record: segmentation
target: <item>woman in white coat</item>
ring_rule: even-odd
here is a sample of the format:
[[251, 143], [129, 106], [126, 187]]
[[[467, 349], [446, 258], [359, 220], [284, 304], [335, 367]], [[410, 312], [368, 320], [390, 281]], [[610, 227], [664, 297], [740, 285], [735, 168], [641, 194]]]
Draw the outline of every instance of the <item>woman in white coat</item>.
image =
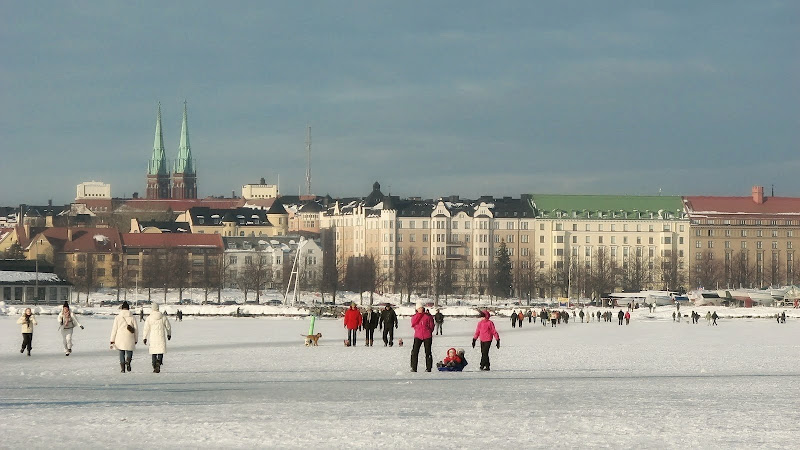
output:
[[149, 352], [151, 355], [153, 370], [154, 373], [160, 373], [160, 367], [163, 363], [163, 356], [166, 351], [166, 342], [171, 339], [171, 325], [167, 318], [159, 310], [158, 304], [154, 303], [151, 306], [151, 312], [145, 323], [143, 334], [143, 341], [145, 345], [149, 345]]
[[110, 338], [111, 348], [119, 350], [119, 356], [121, 371], [123, 373], [131, 371], [131, 362], [135, 346], [138, 342], [138, 333], [137, 322], [132, 316], [127, 302], [123, 302], [121, 306], [121, 310], [120, 314], [116, 316], [112, 328]]
[[61, 330], [63, 346], [64, 346], [65, 356], [70, 356], [72, 349], [72, 337], [73, 331], [76, 326], [84, 329], [83, 325], [78, 322], [77, 318], [70, 309], [69, 303], [65, 301], [63, 305], [62, 310], [58, 316], [59, 329]]
[[23, 353], [27, 348], [27, 355], [31, 356], [32, 345], [33, 327], [38, 324], [30, 308], [26, 308], [23, 315], [17, 320], [17, 324], [20, 324], [23, 338], [22, 345], [20, 353]]

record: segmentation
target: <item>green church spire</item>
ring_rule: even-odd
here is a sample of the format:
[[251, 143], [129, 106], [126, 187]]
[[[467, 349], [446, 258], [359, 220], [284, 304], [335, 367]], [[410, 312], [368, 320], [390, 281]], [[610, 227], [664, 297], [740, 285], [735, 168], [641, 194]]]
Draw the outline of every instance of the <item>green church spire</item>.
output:
[[157, 121], [156, 125], [153, 152], [149, 165], [148, 172], [149, 175], [167, 175], [168, 173], [166, 155], [164, 147], [161, 117], [161, 112], [160, 101], [158, 105]]
[[186, 101], [184, 101], [184, 107], [181, 131], [178, 157], [175, 166], [175, 173], [190, 174], [194, 174], [194, 164], [192, 158], [189, 140], [187, 116], [187, 110]]

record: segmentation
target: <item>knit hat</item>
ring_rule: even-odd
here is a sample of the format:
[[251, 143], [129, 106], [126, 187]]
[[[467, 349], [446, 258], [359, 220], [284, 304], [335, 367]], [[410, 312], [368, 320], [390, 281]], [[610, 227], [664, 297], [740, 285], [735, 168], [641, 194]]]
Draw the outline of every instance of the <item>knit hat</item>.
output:
[[417, 301], [415, 307], [415, 309], [419, 309], [424, 307], [424, 305], [422, 301]]
[[120, 307], [123, 310], [130, 310], [129, 305], [127, 301], [123, 301], [123, 302]]
[[151, 304], [151, 307], [152, 311], [159, 311], [159, 307], [157, 303], [156, 304], [155, 302]]

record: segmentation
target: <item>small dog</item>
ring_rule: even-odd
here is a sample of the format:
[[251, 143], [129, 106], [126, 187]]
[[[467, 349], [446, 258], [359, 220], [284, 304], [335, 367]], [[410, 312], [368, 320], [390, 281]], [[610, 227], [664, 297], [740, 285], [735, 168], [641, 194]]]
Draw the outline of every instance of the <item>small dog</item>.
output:
[[350, 340], [346, 339], [344, 341], [344, 346], [349, 347], [351, 346]]
[[403, 340], [401, 339], [398, 340], [398, 345], [399, 347], [403, 347]]
[[318, 341], [322, 336], [321, 332], [313, 335], [302, 335], [305, 339], [305, 346], [318, 346]]

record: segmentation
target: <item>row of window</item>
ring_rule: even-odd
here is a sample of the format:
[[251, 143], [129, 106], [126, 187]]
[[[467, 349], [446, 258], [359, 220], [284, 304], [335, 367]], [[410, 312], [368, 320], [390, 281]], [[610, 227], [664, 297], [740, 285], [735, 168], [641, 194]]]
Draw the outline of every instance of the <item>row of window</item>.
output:
[[[748, 241], [740, 241], [740, 249], [747, 249]], [[771, 241], [771, 249], [778, 249], [779, 245], [778, 241]], [[695, 248], [703, 248], [703, 241], [699, 240], [695, 242]], [[764, 247], [762, 241], [756, 241], [756, 249], [763, 249]], [[732, 248], [731, 241], [724, 241], [724, 248], [728, 249]], [[786, 249], [793, 249], [793, 241], [786, 241]], [[709, 240], [707, 243], [707, 248], [714, 248], [715, 241]]]
[[[702, 236], [706, 236], [711, 237], [721, 235], [721, 232], [726, 237], [732, 237], [734, 230], [727, 229], [723, 230], [709, 229], [704, 230], [700, 229], [695, 229], [695, 236], [701, 237]], [[793, 230], [786, 230], [782, 233], [778, 230], [770, 230], [771, 237], [776, 238], [780, 237], [784, 232], [786, 238], [793, 238]], [[753, 232], [753, 230], [744, 230], [738, 230], [740, 237], [748, 237], [748, 231]], [[764, 237], [764, 230], [754, 230], [755, 237]]]

